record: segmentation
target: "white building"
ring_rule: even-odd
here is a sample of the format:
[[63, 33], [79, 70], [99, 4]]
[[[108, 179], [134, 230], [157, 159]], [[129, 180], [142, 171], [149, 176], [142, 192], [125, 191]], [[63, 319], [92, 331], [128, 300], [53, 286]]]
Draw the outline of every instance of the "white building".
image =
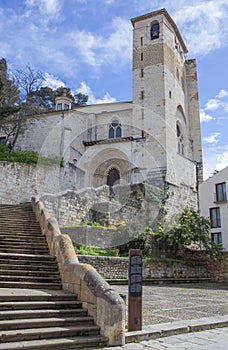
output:
[[179, 31], [176, 25], [165, 9], [161, 9], [132, 19], [133, 31], [133, 59], [132, 66], [133, 86], [129, 87], [133, 92], [133, 101], [86, 106], [72, 109], [65, 96], [56, 100], [56, 111], [33, 116], [28, 119], [28, 124], [23, 134], [18, 137], [16, 147], [23, 149], [31, 149], [39, 152], [45, 156], [62, 156], [66, 169], [71, 163], [76, 169], [75, 190], [89, 187], [112, 186], [117, 183], [121, 185], [129, 184], [146, 183], [162, 189], [166, 183], [169, 187], [169, 198], [168, 203], [169, 213], [178, 213], [185, 207], [191, 207], [197, 210], [198, 185], [202, 180], [202, 157], [196, 61], [192, 59], [186, 59], [187, 49]]
[[222, 243], [226, 251], [228, 251], [228, 203], [227, 198], [228, 176], [228, 166], [217, 173], [202, 183], [199, 187], [199, 191], [200, 211], [201, 215], [205, 217], [210, 219], [211, 223], [211, 236], [214, 242], [218, 243]]

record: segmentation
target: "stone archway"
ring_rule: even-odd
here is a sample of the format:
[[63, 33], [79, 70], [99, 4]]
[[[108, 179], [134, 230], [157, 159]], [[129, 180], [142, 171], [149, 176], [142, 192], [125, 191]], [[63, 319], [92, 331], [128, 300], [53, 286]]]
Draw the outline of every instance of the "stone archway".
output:
[[111, 187], [112, 187], [116, 184], [120, 182], [120, 173], [118, 169], [114, 167], [113, 167], [109, 169], [107, 176], [107, 185]]
[[98, 166], [94, 172], [93, 177], [93, 187], [99, 187], [105, 185], [107, 185], [111, 187], [115, 185], [116, 184], [125, 184], [130, 182], [130, 164], [131, 163], [126, 160], [113, 158], [106, 161], [105, 161]]

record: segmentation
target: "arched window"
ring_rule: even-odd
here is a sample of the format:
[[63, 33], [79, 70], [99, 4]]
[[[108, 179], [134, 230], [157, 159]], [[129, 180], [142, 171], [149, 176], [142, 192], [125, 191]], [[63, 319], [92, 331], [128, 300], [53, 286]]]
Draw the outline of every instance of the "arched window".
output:
[[109, 127], [109, 139], [117, 138], [121, 138], [122, 133], [121, 124], [120, 125], [119, 121], [115, 120], [113, 121], [112, 121]]
[[178, 154], [183, 155], [184, 155], [184, 142], [183, 133], [178, 123], [176, 125], [177, 143], [178, 141]]
[[108, 171], [107, 178], [107, 185], [113, 187], [114, 184], [119, 183], [120, 178], [120, 174], [118, 169], [116, 168], [112, 168]]
[[155, 22], [157, 23], [152, 24], [151, 27], [151, 40], [153, 40], [159, 38], [159, 34], [160, 28], [159, 23]]

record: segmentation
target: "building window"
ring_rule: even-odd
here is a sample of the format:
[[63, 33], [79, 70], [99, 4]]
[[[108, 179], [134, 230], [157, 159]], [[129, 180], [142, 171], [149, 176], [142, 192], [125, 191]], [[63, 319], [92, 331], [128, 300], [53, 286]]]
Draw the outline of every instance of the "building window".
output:
[[144, 71], [145, 70], [141, 69], [141, 77], [144, 77]]
[[227, 200], [226, 189], [226, 183], [224, 182], [222, 183], [220, 183], [215, 185], [216, 189], [216, 202], [222, 202]]
[[169, 98], [171, 99], [172, 98], [172, 94], [170, 90], [169, 92]]
[[5, 137], [0, 137], [0, 145], [5, 145], [6, 143], [6, 137], [4, 136]]
[[139, 38], [141, 39], [141, 46], [143, 46], [143, 37]]
[[109, 127], [109, 139], [120, 138], [121, 138], [122, 131], [121, 127], [121, 123], [120, 125], [119, 121], [115, 120], [113, 121], [112, 121]]
[[141, 52], [141, 61], [143, 61], [143, 52]]
[[212, 241], [217, 244], [222, 244], [222, 236], [221, 232], [217, 232], [219, 233], [212, 233], [211, 236]]
[[141, 91], [141, 98], [143, 101], [144, 97], [144, 91]]
[[220, 208], [218, 207], [214, 208], [210, 208], [210, 216], [211, 228], [221, 227], [220, 210]]
[[177, 140], [178, 144], [178, 154], [183, 155], [184, 155], [184, 141], [183, 134], [179, 125], [177, 123], [176, 125]]
[[64, 104], [64, 110], [68, 110], [69, 109], [69, 105], [68, 104]]
[[160, 31], [159, 23], [155, 23], [151, 25], [151, 40], [153, 40], [159, 38], [159, 29]]
[[176, 70], [176, 77], [179, 81], [179, 71], [177, 67]]
[[57, 104], [57, 108], [58, 112], [60, 110], [62, 110], [62, 103], [58, 103], [60, 104]]

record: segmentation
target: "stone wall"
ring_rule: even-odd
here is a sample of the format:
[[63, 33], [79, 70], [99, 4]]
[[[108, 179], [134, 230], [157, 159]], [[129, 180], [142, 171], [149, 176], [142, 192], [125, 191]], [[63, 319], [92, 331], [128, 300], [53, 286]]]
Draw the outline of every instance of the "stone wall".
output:
[[41, 165], [43, 164], [36, 165], [6, 162], [7, 161], [0, 161], [0, 203], [11, 204], [15, 204], [23, 202], [30, 201], [33, 195], [37, 195], [40, 197], [46, 193], [56, 193], [64, 191], [74, 186], [74, 174], [71, 166], [62, 168], [57, 165], [55, 166]]
[[214, 261], [209, 261], [208, 264], [208, 269], [210, 277], [215, 281], [220, 282], [224, 282], [228, 283], [228, 252], [224, 252], [219, 258], [218, 260]]
[[[166, 261], [155, 261], [144, 259], [143, 262], [143, 279], [164, 279], [195, 278], [207, 278], [209, 275], [208, 267], [206, 263], [200, 262], [194, 262], [172, 261], [174, 262]], [[128, 258], [110, 257], [99, 257], [91, 256], [77, 255], [80, 262], [83, 263], [88, 263], [92, 265], [105, 279], [128, 279]]]

